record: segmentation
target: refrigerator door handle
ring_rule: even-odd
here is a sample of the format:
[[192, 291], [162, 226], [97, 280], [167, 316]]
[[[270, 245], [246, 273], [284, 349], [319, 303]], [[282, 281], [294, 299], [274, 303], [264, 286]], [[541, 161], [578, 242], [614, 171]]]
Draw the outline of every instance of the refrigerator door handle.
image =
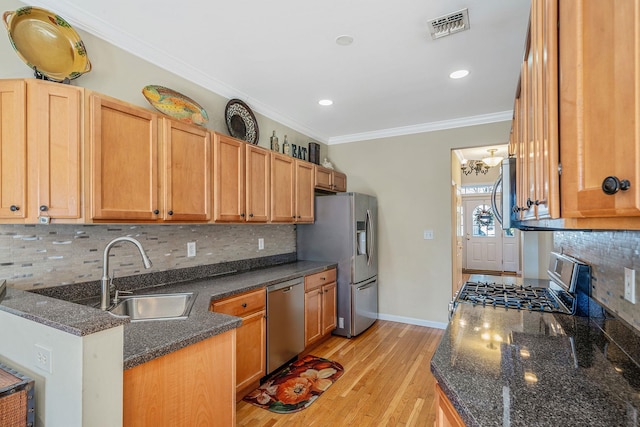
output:
[[367, 284], [356, 288], [357, 291], [359, 291], [367, 289], [375, 285], [376, 284], [375, 281], [373, 281]]
[[367, 240], [366, 245], [367, 265], [371, 266], [371, 241], [373, 237], [371, 234], [371, 219], [370, 217], [371, 213], [369, 209], [367, 209], [366, 214], [366, 238]]

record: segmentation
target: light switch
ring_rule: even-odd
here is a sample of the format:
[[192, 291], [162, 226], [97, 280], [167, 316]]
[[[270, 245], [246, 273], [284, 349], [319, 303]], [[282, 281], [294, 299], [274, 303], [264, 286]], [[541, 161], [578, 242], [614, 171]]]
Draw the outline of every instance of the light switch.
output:
[[430, 240], [434, 239], [434, 235], [433, 230], [424, 230], [423, 235], [424, 240]]

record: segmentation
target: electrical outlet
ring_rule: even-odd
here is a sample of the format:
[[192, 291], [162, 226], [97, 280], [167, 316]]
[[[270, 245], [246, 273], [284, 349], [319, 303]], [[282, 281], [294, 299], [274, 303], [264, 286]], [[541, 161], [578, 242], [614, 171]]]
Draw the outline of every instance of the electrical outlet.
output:
[[434, 239], [434, 235], [433, 230], [424, 230], [423, 235], [423, 239], [426, 240], [430, 240]]
[[624, 299], [632, 303], [632, 304], [636, 304], [636, 289], [635, 291], [636, 286], [635, 281], [635, 270], [627, 268], [625, 268], [624, 293]]
[[34, 344], [34, 349], [35, 365], [40, 369], [48, 373], [52, 373], [52, 350], [44, 347], [38, 344]]
[[188, 242], [187, 245], [187, 257], [195, 257], [196, 255], [196, 242], [194, 241], [192, 242]]
[[264, 250], [264, 240], [263, 238], [259, 238], [258, 241], [258, 250]]

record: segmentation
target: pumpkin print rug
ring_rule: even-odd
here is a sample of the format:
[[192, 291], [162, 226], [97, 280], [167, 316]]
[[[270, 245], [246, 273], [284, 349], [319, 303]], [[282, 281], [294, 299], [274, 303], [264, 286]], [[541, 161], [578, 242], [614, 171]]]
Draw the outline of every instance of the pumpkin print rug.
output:
[[263, 383], [261, 386], [242, 399], [247, 402], [276, 413], [291, 413], [301, 411], [310, 405], [337, 380], [343, 375], [344, 369], [339, 363], [310, 355], [306, 356], [290, 364]]

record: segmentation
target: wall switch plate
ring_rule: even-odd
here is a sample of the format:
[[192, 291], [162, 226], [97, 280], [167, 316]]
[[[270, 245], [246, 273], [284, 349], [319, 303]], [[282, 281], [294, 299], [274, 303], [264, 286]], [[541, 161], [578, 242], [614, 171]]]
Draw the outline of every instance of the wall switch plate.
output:
[[44, 347], [38, 344], [35, 344], [34, 347], [35, 365], [40, 369], [48, 373], [52, 373], [52, 350]]
[[187, 245], [187, 257], [195, 257], [196, 255], [196, 242], [194, 241], [192, 242], [188, 242]]
[[423, 239], [426, 240], [430, 240], [434, 239], [434, 235], [433, 230], [424, 230], [423, 235]]
[[636, 304], [636, 294], [635, 287], [636, 289], [635, 278], [635, 270], [627, 268], [625, 268], [624, 293], [624, 299], [632, 303], [632, 304]]
[[258, 241], [258, 250], [263, 250], [264, 248], [264, 240], [263, 238], [259, 238]]
[[39, 224], [49, 224], [50, 222], [50, 217], [46, 216], [39, 216], [38, 219]]

